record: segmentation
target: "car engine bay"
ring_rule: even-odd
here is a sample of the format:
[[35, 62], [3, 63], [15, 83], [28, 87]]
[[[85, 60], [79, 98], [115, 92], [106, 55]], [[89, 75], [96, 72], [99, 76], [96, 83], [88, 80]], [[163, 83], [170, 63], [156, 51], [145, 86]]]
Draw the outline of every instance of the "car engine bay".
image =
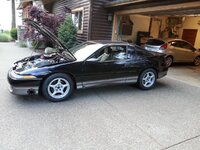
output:
[[57, 51], [57, 50], [53, 48], [48, 47], [46, 48], [45, 49], [44, 54], [38, 55], [27, 57], [19, 61], [14, 63], [13, 70], [18, 71], [16, 72], [21, 72], [26, 70], [34, 68], [38, 68], [51, 65], [53, 64], [57, 64], [71, 61], [70, 57], [67, 57], [67, 52], [65, 52], [65, 51], [61, 53]]

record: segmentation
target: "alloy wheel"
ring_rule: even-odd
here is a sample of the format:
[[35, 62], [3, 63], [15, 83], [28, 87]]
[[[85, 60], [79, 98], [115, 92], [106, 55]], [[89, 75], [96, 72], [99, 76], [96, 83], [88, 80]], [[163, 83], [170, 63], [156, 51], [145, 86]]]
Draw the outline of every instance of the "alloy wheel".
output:
[[200, 57], [196, 57], [194, 61], [194, 65], [196, 66], [200, 65]]
[[48, 86], [48, 93], [52, 98], [57, 99], [61, 99], [63, 98], [69, 93], [70, 89], [70, 85], [68, 81], [66, 79], [62, 78], [56, 78], [50, 82]]
[[149, 88], [150, 87], [155, 83], [156, 77], [154, 73], [152, 72], [146, 72], [143, 77], [142, 79], [142, 83], [145, 88]]

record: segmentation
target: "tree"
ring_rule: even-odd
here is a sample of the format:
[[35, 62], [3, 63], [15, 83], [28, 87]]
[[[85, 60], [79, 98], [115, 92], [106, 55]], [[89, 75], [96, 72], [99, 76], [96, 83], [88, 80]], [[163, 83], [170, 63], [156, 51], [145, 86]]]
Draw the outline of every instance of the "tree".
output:
[[12, 23], [11, 27], [14, 28], [16, 28], [16, 17], [15, 4], [15, 0], [11, 0], [12, 12]]
[[77, 35], [77, 30], [74, 24], [73, 23], [72, 18], [69, 16], [67, 16], [63, 24], [59, 27], [58, 32], [58, 37], [68, 49], [71, 48], [77, 44], [76, 33]]
[[[71, 10], [66, 7], [63, 8], [65, 8], [62, 14], [57, 15], [55, 14], [49, 13], [41, 8], [39, 7], [33, 6], [29, 6], [27, 7], [29, 19], [31, 19], [37, 22], [41, 25], [46, 27], [47, 28], [53, 33], [57, 36], [58, 35], [58, 31], [60, 24], [62, 24], [65, 20], [66, 14], [71, 12]], [[26, 32], [24, 36], [24, 38], [32, 40], [39, 40], [47, 42], [49, 42], [48, 39], [42, 36], [40, 36], [40, 33], [36, 32], [35, 33], [35, 29], [28, 25], [26, 27]]]
[[57, 35], [58, 29], [59, 25], [64, 22], [65, 18], [65, 16], [66, 12], [64, 10], [63, 14], [56, 15], [56, 14], [49, 13], [42, 9], [38, 7], [34, 6], [30, 6], [26, 9], [28, 9], [28, 14], [30, 18], [31, 19], [36, 21], [40, 24], [46, 27], [56, 35]]

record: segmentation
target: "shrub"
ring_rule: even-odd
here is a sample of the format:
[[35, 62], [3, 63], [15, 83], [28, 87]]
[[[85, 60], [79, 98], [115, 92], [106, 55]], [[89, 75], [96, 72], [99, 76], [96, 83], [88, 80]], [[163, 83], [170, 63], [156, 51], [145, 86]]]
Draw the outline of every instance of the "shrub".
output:
[[11, 38], [9, 34], [5, 33], [0, 33], [0, 42], [10, 42], [11, 40]]
[[68, 18], [67, 16], [63, 24], [62, 23], [58, 30], [58, 37], [68, 49], [74, 47], [72, 46], [76, 45], [77, 40], [76, 37], [77, 30], [74, 24], [73, 23], [72, 18], [68, 16]]
[[26, 42], [22, 41], [19, 43], [20, 48], [21, 47], [24, 48], [28, 47], [27, 46]]
[[16, 28], [12, 28], [10, 32], [11, 37], [15, 40], [17, 40], [17, 29]]

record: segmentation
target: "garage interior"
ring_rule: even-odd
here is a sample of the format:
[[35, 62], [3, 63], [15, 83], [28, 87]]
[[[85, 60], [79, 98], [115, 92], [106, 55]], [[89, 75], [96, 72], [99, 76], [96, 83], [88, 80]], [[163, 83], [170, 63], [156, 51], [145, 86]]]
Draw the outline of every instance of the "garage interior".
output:
[[[170, 38], [177, 38], [185, 40], [191, 43], [195, 48], [199, 49], [200, 47], [200, 31], [197, 29], [200, 28], [200, 15], [182, 15], [172, 16], [168, 15], [158, 16], [154, 16], [134, 15], [130, 15], [126, 16], [119, 16], [120, 27], [114, 27], [114, 32], [119, 31], [119, 34], [114, 34], [113, 40], [118, 40], [127, 41], [131, 43], [135, 43], [139, 45], [143, 45], [147, 40], [149, 38], [159, 38], [163, 39]], [[117, 29], [120, 28], [119, 30]]]
[[142, 46], [146, 42], [148, 38], [160, 38], [164, 39], [169, 38], [177, 38], [185, 40], [191, 43], [196, 49], [200, 49], [200, 2], [198, 1], [182, 2], [178, 1], [170, 2], [160, 2], [155, 0], [149, 1], [145, 0], [139, 1], [135, 1], [119, 2], [113, 2], [106, 5], [110, 10], [114, 11], [114, 20], [113, 29], [112, 40], [119, 40], [137, 44]]

